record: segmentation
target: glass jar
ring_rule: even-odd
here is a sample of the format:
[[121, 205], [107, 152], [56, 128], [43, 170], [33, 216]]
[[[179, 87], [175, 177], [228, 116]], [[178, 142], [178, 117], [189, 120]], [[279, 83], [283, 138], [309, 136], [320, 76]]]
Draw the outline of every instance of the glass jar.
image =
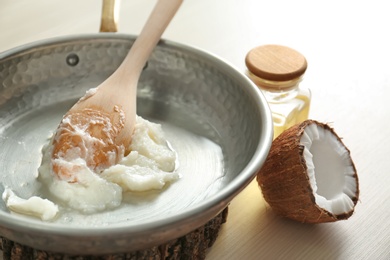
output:
[[245, 61], [248, 69], [247, 74], [252, 81], [261, 89], [269, 105], [272, 114], [274, 126], [274, 139], [289, 127], [308, 119], [311, 97], [311, 93], [309, 89], [301, 88], [299, 85], [307, 68], [307, 62], [304, 56], [298, 52], [288, 47], [279, 45], [264, 45], [255, 48], [248, 52]]

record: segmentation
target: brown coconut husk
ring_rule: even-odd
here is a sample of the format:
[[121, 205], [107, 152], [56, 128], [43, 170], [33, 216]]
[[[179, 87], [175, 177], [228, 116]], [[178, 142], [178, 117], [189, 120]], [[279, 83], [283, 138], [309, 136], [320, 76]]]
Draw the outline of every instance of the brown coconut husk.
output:
[[[315, 202], [315, 198], [309, 180], [306, 162], [303, 155], [304, 146], [300, 145], [300, 140], [304, 132], [304, 129], [311, 124], [315, 124], [331, 132], [346, 149], [350, 156], [350, 152], [345, 146], [341, 140], [330, 126], [313, 120], [307, 120], [290, 128], [284, 132], [274, 140], [269, 154], [262, 168], [258, 173], [257, 178], [258, 183], [262, 191], [264, 198], [274, 211], [278, 214], [297, 221], [307, 223], [315, 223], [332, 222], [347, 219], [353, 214], [354, 208], [351, 211], [336, 215], [318, 206]], [[359, 196], [358, 179], [353, 161], [351, 160], [351, 165], [354, 170], [357, 190], [356, 195], [352, 200], [355, 207]]]

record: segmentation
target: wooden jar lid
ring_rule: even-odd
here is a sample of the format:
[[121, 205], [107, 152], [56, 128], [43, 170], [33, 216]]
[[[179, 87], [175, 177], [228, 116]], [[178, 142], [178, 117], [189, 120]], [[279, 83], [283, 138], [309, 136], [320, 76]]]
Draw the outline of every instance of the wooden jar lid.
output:
[[248, 70], [257, 77], [267, 80], [274, 81], [289, 81], [298, 78], [304, 74], [307, 68], [307, 62], [304, 56], [295, 50], [285, 46], [277, 45], [264, 45], [255, 48], [248, 52], [245, 60]]

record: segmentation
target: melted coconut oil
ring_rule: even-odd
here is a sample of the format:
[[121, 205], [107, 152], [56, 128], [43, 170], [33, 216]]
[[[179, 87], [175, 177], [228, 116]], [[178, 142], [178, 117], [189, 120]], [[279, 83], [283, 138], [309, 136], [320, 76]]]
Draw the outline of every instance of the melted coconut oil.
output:
[[246, 64], [248, 69], [247, 74], [250, 79], [256, 84], [263, 93], [269, 105], [272, 114], [274, 126], [274, 139], [287, 129], [296, 124], [308, 119], [310, 105], [311, 93], [309, 89], [299, 87], [299, 85], [307, 68], [307, 62], [304, 56], [295, 50], [285, 46], [277, 45], [264, 45], [256, 47], [249, 51], [245, 59]]
[[281, 102], [268, 101], [269, 105], [272, 112], [272, 116], [274, 125], [274, 139], [287, 129], [298, 123], [302, 122], [308, 118], [310, 106], [310, 99], [306, 96], [302, 95], [298, 95], [292, 99]]

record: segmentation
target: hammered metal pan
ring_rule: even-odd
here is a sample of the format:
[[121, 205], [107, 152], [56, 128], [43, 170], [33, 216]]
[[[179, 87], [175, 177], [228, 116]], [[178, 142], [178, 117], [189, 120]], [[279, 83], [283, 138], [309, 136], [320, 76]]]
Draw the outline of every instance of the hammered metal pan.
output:
[[[148, 119], [162, 124], [168, 139], [178, 154], [181, 179], [160, 192], [153, 192], [138, 194], [127, 194], [125, 201], [121, 207], [113, 211], [87, 215], [71, 211], [65, 212], [53, 222], [45, 222], [35, 219], [10, 213], [2, 200], [0, 200], [0, 236], [39, 249], [72, 254], [102, 254], [123, 252], [142, 249], [157, 245], [186, 234], [210, 220], [223, 210], [235, 196], [251, 182], [267, 156], [272, 140], [272, 121], [266, 101], [256, 87], [239, 71], [216, 56], [196, 48], [169, 41], [162, 40], [158, 45], [142, 74], [137, 95], [137, 113]], [[41, 161], [41, 149], [55, 129], [64, 113], [90, 88], [97, 86], [117, 68], [134, 41], [135, 36], [112, 33], [97, 34], [57, 38], [32, 43], [0, 53], [0, 194], [6, 186], [12, 188], [20, 197], [27, 198], [33, 195], [41, 195], [41, 185], [37, 180], [37, 170]]]

